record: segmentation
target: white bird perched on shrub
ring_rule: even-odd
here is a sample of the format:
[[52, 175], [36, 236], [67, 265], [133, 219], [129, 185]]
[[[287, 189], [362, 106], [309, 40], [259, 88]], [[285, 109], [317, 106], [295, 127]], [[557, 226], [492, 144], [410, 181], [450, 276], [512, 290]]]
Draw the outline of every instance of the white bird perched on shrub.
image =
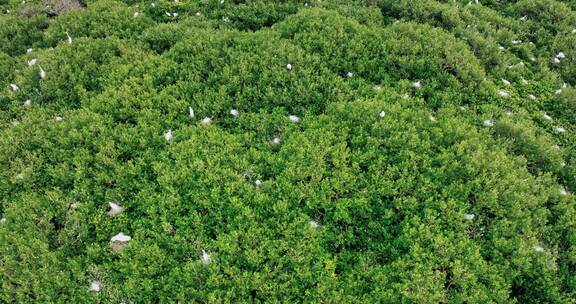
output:
[[555, 131], [559, 133], [564, 133], [566, 131], [563, 127], [557, 126], [556, 128], [555, 126]]
[[71, 36], [70, 36], [68, 32], [65, 32], [67, 37], [67, 40], [68, 44], [72, 44], [73, 41]]
[[492, 127], [494, 125], [492, 120], [488, 119], [483, 121], [483, 125], [486, 127]]
[[212, 119], [210, 117], [206, 117], [202, 119], [201, 122], [202, 125], [210, 125], [212, 123]]
[[379, 114], [380, 117], [385, 117], [386, 114], [385, 111], [381, 111]]
[[117, 252], [123, 249], [131, 238], [129, 235], [125, 235], [122, 231], [111, 238], [110, 242], [110, 246], [113, 251]]
[[110, 209], [107, 213], [108, 216], [113, 217], [123, 212], [124, 208], [121, 206], [113, 202], [108, 202]]
[[262, 185], [262, 181], [260, 179], [256, 179], [254, 182], [254, 185], [257, 186], [257, 187]]
[[474, 214], [465, 214], [464, 217], [464, 219], [469, 220], [469, 221], [474, 220], [475, 216]]
[[279, 137], [274, 137], [271, 142], [271, 143], [275, 145], [280, 144], [281, 140]]
[[291, 122], [294, 123], [299, 123], [301, 121], [300, 117], [293, 115], [289, 115], [288, 117]]
[[39, 75], [41, 79], [45, 79], [46, 75], [46, 73], [42, 67], [40, 65], [39, 67]]
[[499, 91], [499, 96], [504, 97], [509, 97], [510, 95], [508, 92], [504, 91]]
[[31, 101], [30, 99], [26, 99], [23, 104], [25, 108], [26, 107], [30, 107], [31, 105]]
[[231, 109], [230, 112], [231, 115], [235, 117], [239, 116], [239, 111], [236, 109]]
[[565, 187], [561, 187], [560, 190], [560, 194], [563, 195], [567, 195], [568, 193], [567, 189]]
[[26, 52], [29, 53], [30, 53], [34, 50], [32, 48], [28, 48]]
[[507, 86], [511, 85], [511, 84], [508, 80], [504, 79], [502, 79], [502, 83]]
[[545, 111], [543, 114], [544, 119], [551, 121], [553, 120], [551, 116], [549, 116]]
[[536, 100], [537, 99], [535, 95], [531, 94], [530, 95], [529, 93], [528, 98], [532, 100]]
[[192, 118], [194, 118], [194, 111], [192, 107], [189, 107], [189, 116]]
[[0, 223], [5, 223], [6, 222], [6, 218], [4, 217], [3, 216], [0, 220]]
[[522, 41], [520, 40], [513, 40], [511, 41], [512, 45], [517, 45], [522, 43]]
[[131, 238], [129, 235], [125, 235], [122, 231], [111, 238], [111, 242], [120, 242], [125, 243], [131, 240]]
[[316, 221], [312, 220], [309, 221], [309, 226], [312, 228], [319, 228], [320, 226]]
[[10, 87], [13, 92], [17, 92], [19, 89], [19, 87], [15, 84], [10, 84]]
[[27, 60], [28, 66], [32, 66], [36, 64], [37, 63], [37, 59], [32, 59], [28, 61]]
[[55, 118], [55, 121], [58, 122], [62, 121], [64, 119], [62, 117], [57, 115]]
[[430, 114], [429, 119], [431, 122], [436, 122], [437, 121], [435, 117], [432, 115], [431, 116]]
[[537, 253], [542, 253], [544, 252], [544, 248], [538, 245], [534, 245], [533, 247], [534, 251], [539, 252]]
[[560, 59], [555, 57], [554, 59], [553, 57], [553, 63], [557, 64], [561, 63]]
[[133, 15], [134, 18], [139, 16], [141, 14], [139, 12], [135, 12]]
[[100, 286], [100, 282], [95, 280], [90, 283], [89, 290], [91, 292], [99, 292], [101, 288]]
[[527, 85], [529, 84], [528, 80], [527, 80], [523, 78], [522, 77], [521, 82], [522, 84]]
[[292, 70], [292, 64], [288, 63], [286, 66], [287, 70]]
[[354, 75], [354, 73], [352, 72], [347, 72], [346, 76], [349, 78], [353, 77]]
[[564, 59], [566, 57], [564, 53], [561, 51], [556, 55], [556, 58], [560, 59]]
[[169, 130], [165, 132], [163, 136], [164, 136], [164, 138], [168, 141], [172, 141], [173, 139], [172, 131], [170, 128]]
[[420, 89], [422, 86], [422, 80], [419, 80], [412, 82], [412, 87], [417, 88], [415, 89]]
[[201, 256], [201, 260], [204, 265], [208, 265], [211, 261], [211, 255], [207, 253], [203, 248], [201, 251], [202, 255]]

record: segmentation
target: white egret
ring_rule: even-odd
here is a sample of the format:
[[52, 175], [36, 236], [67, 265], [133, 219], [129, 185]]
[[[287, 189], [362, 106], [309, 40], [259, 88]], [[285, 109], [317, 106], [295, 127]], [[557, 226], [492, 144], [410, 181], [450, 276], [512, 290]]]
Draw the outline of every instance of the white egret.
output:
[[26, 107], [30, 107], [31, 105], [31, 101], [30, 99], [26, 99], [23, 104], [25, 108]]
[[301, 121], [300, 117], [293, 115], [289, 115], [289, 117], [288, 117], [291, 122], [294, 123], [299, 123]]
[[68, 44], [72, 44], [73, 41], [71, 36], [70, 36], [68, 32], [65, 32], [67, 37], [67, 40]]
[[502, 83], [507, 86], [509, 86], [511, 84], [508, 80], [504, 79], [501, 79]]
[[489, 119], [483, 121], [483, 125], [486, 127], [490, 127], [494, 126], [493, 121]]
[[236, 109], [231, 109], [230, 112], [231, 115], [235, 117], [239, 116], [239, 111]]
[[89, 291], [94, 292], [99, 292], [101, 288], [100, 286], [100, 282], [95, 280], [90, 283]]
[[464, 219], [472, 221], [470, 220], [474, 220], [475, 216], [474, 214], [465, 214], [464, 217]]
[[62, 117], [57, 115], [55, 118], [55, 121], [58, 122], [62, 121], [64, 119]]
[[113, 202], [108, 202], [110, 209], [107, 213], [108, 216], [113, 217], [123, 212], [124, 208], [121, 206]]
[[189, 107], [189, 116], [192, 118], [194, 118], [194, 111], [192, 107]]
[[28, 66], [32, 66], [36, 64], [37, 63], [37, 59], [32, 59], [28, 61], [27, 60]]
[[310, 220], [309, 223], [310, 227], [313, 228], [319, 228], [320, 226], [316, 221], [312, 220]]
[[535, 95], [531, 94], [530, 95], [529, 93], [528, 98], [532, 100], [536, 100], [537, 99]]
[[122, 232], [121, 232], [116, 235], [112, 237], [110, 241], [110, 245], [111, 249], [115, 252], [117, 252], [123, 249], [131, 239], [130, 235], [126, 235]]
[[551, 116], [549, 116], [545, 111], [543, 114], [544, 119], [551, 121], [553, 120]]
[[555, 126], [555, 131], [559, 133], [564, 133], [566, 131], [565, 128], [558, 126], [556, 128]]
[[201, 122], [202, 125], [210, 125], [212, 123], [212, 119], [210, 117], [206, 117], [202, 119]]
[[46, 75], [46, 73], [42, 67], [40, 65], [39, 67], [39, 75], [41, 79], [45, 79]]
[[385, 111], [381, 111], [379, 114], [380, 117], [385, 117], [386, 114]]
[[509, 97], [510, 95], [508, 92], [504, 91], [499, 91], [499, 96], [504, 97]]
[[168, 131], [163, 134], [165, 135], [163, 135], [167, 142], [168, 140], [169, 142], [173, 140], [172, 130], [170, 128]]
[[534, 251], [539, 252], [537, 253], [542, 253], [544, 252], [544, 248], [540, 246], [536, 245], [533, 246]]
[[202, 253], [201, 260], [204, 265], [208, 265], [211, 261], [211, 255], [207, 253], [203, 248], [201, 251]]
[[290, 63], [286, 65], [286, 67], [288, 70], [292, 70], [292, 66]]
[[17, 92], [19, 89], [19, 87], [15, 84], [10, 84], [10, 87], [13, 92]]
[[422, 81], [420, 80], [418, 80], [412, 83], [412, 87], [417, 88], [415, 89], [420, 89], [422, 86]]

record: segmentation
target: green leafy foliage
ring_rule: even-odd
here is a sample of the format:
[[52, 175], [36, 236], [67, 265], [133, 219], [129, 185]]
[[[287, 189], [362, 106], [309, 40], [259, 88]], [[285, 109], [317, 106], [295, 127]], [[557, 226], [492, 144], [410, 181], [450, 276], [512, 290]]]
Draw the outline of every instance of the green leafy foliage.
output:
[[[576, 175], [575, 6], [569, 1], [395, 1], [381, 0], [267, 1], [126, 1], [89, 0], [55, 12], [56, 2], [0, 0], [0, 297], [0, 302], [141, 303], [173, 302], [230, 303], [576, 303]], [[131, 237], [128, 241], [112, 241], [120, 232]]]

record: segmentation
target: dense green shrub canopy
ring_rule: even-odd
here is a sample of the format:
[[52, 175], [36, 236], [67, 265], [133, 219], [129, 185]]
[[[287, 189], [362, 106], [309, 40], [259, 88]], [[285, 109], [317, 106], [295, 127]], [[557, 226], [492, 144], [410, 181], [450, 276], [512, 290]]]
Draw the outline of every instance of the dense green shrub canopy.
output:
[[497, 1], [373, 0], [274, 1], [268, 0], [114, 1], [110, 0], [0, 0], [0, 303], [576, 303], [576, 75], [576, 4], [572, 1], [548, 0]]

